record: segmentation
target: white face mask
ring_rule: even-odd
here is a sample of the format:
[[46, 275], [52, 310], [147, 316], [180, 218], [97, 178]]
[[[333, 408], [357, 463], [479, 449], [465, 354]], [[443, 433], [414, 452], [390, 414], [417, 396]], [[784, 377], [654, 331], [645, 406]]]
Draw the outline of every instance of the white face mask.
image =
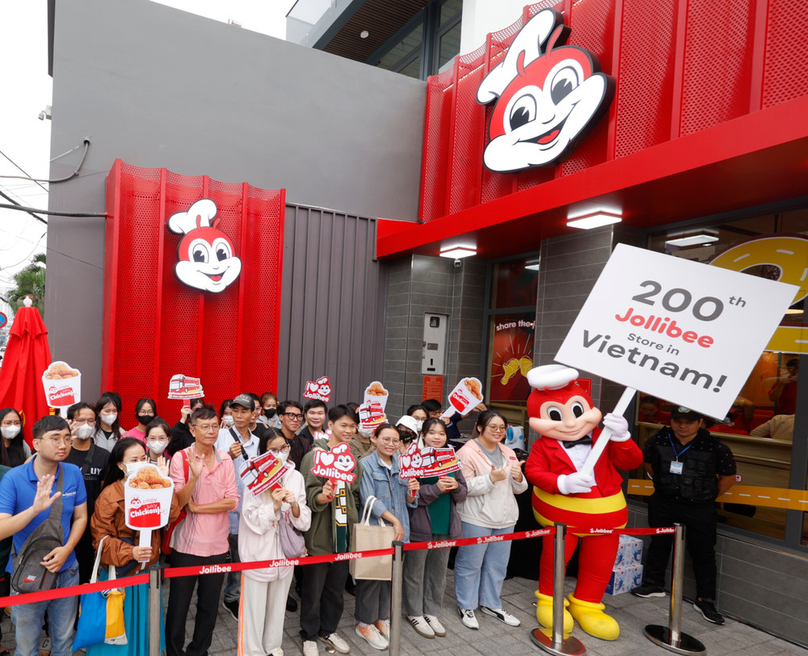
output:
[[145, 465], [150, 464], [142, 461], [141, 462], [127, 463], [125, 464], [127, 476], [131, 476], [137, 472], [141, 468]]
[[116, 421], [117, 417], [117, 412], [112, 414], [100, 414], [99, 416], [102, 421], [107, 425], [111, 426]]
[[232, 415], [225, 415], [223, 418], [224, 425], [228, 427], [232, 427], [234, 424], [234, 419]]
[[284, 452], [278, 451], [273, 451], [274, 454], [278, 460], [285, 464], [287, 461], [289, 454], [288, 450]]
[[372, 429], [364, 429], [360, 428], [359, 427], [358, 432], [360, 436], [366, 439], [370, 439], [374, 432]]
[[419, 433], [421, 432], [423, 425], [424, 421], [422, 420], [417, 420], [416, 423], [416, 432]]
[[21, 427], [15, 425], [0, 427], [0, 433], [2, 433], [2, 437], [6, 439], [12, 439], [16, 437], [20, 433]]
[[83, 424], [76, 429], [75, 435], [76, 439], [85, 440], [91, 437], [94, 431], [94, 427], [88, 424]]
[[149, 449], [153, 454], [158, 455], [162, 454], [168, 445], [168, 441], [151, 441], [150, 439], [147, 443]]

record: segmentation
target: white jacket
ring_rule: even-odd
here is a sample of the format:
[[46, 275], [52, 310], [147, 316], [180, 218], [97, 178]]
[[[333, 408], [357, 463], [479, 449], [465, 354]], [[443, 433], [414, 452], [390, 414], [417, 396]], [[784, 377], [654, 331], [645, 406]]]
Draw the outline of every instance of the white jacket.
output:
[[[488, 528], [501, 529], [515, 525], [519, 515], [518, 505], [514, 495], [524, 492], [529, 486], [523, 474], [521, 482], [517, 482], [509, 475], [503, 480], [496, 483], [492, 482], [489, 475], [493, 468], [490, 462], [478, 445], [476, 440], [470, 440], [458, 451], [457, 455], [463, 466], [463, 475], [466, 480], [468, 493], [465, 501], [457, 506], [457, 511], [462, 521], [471, 524]], [[513, 450], [499, 443], [499, 448], [502, 453], [506, 468], [520, 466]]]
[[[281, 481], [282, 487], [293, 492], [300, 508], [300, 516], [296, 518], [292, 515], [290, 505], [284, 501], [279, 512], [276, 513], [270, 490], [256, 497], [245, 487], [244, 492], [242, 510], [239, 522], [239, 555], [242, 562], [269, 560], [285, 558], [280, 546], [280, 539], [278, 533], [278, 524], [282, 515], [286, 515], [294, 528], [302, 533], [309, 529], [311, 522], [311, 512], [306, 502], [304, 477], [294, 469], [294, 464], [289, 462], [290, 469]], [[292, 566], [279, 568], [266, 568], [243, 571], [245, 576], [257, 581], [269, 582], [290, 576], [293, 570]]]

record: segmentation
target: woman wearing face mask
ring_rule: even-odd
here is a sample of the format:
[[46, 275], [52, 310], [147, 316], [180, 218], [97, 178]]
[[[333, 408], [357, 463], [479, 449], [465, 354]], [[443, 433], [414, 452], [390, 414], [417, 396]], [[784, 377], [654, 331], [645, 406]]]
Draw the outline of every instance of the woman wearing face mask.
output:
[[[106, 467], [102, 491], [96, 503], [90, 524], [93, 538], [93, 546], [97, 549], [103, 537], [101, 563], [106, 566], [115, 565], [118, 578], [131, 574], [138, 574], [159, 560], [160, 531], [152, 531], [151, 546], [139, 547], [139, 533], [125, 526], [124, 485], [128, 470], [133, 470], [145, 463], [148, 458], [144, 444], [134, 438], [122, 438], [114, 445]], [[128, 645], [97, 645], [87, 648], [87, 655], [138, 656], [149, 653], [148, 583], [127, 587], [124, 603], [124, 618]], [[180, 514], [176, 494], [172, 500], [168, 523], [173, 522]], [[164, 477], [169, 478], [168, 461], [160, 456], [158, 460], [158, 468]], [[162, 618], [161, 612], [161, 649], [164, 649]], [[107, 573], [103, 571], [98, 580], [107, 580]]]
[[[285, 463], [288, 469], [279, 483], [280, 488], [268, 490], [256, 496], [245, 487], [239, 527], [239, 556], [243, 562], [280, 559], [292, 556], [283, 553], [278, 532], [280, 522], [287, 522], [301, 533], [307, 531], [311, 523], [311, 512], [306, 504], [305, 483], [303, 477], [288, 458], [290, 447], [283, 435], [271, 427], [264, 431], [259, 443], [259, 453], [271, 452]], [[244, 571], [242, 576], [238, 636], [238, 653], [247, 656], [280, 656], [287, 596], [292, 579], [293, 567], [279, 567]]]
[[428, 418], [428, 414], [426, 410], [422, 405], [417, 404], [410, 406], [407, 410], [406, 415], [413, 417], [418, 423], [416, 432], [419, 433], [421, 432], [423, 424]]
[[136, 418], [138, 422], [137, 426], [131, 429], [125, 433], [124, 437], [132, 437], [145, 443], [145, 436], [146, 426], [156, 417], [156, 404], [153, 399], [145, 398], [140, 398], [136, 405]]
[[147, 453], [149, 462], [153, 464], [158, 464], [160, 458], [164, 456], [165, 451], [168, 445], [170, 437], [170, 428], [166, 421], [160, 417], [156, 417], [146, 426], [145, 435], [145, 440], [147, 447]]
[[94, 409], [96, 414], [96, 432], [94, 438], [95, 444], [111, 452], [116, 442], [123, 437], [124, 433], [120, 426], [120, 420], [121, 404], [119, 395], [109, 392], [104, 392], [95, 405]]
[[31, 456], [31, 452], [30, 448], [23, 438], [22, 429], [22, 420], [20, 414], [11, 407], [0, 410], [0, 431], [7, 454], [10, 467], [15, 467], [21, 465]]
[[220, 419], [220, 429], [228, 429], [234, 426], [234, 421], [232, 413], [232, 399], [228, 399], [221, 402], [219, 415]]
[[[377, 498], [370, 511], [371, 523], [379, 521], [392, 525], [395, 530], [394, 540], [409, 541], [410, 532], [408, 507], [415, 508], [420, 485], [416, 479], [405, 480], [400, 478], [399, 454], [400, 436], [398, 429], [389, 424], [380, 424], [371, 439], [376, 450], [360, 461], [364, 471], [360, 482], [361, 516], [371, 496]], [[356, 606], [355, 613], [358, 624], [355, 630], [358, 635], [366, 640], [371, 647], [381, 650], [389, 647], [391, 585], [390, 581], [358, 580], [356, 584]]]
[[267, 392], [262, 395], [260, 399], [260, 406], [262, 410], [258, 417], [258, 422], [266, 426], [274, 426], [273, 421], [277, 414], [278, 399], [275, 394]]
[[[403, 595], [404, 611], [410, 623], [418, 634], [426, 638], [445, 637], [446, 631], [437, 616], [441, 609], [445, 589], [447, 565], [450, 553], [449, 549], [429, 549], [409, 552], [404, 562], [404, 591]], [[439, 477], [435, 476], [419, 479], [420, 485], [417, 508], [410, 510], [410, 540], [418, 541], [456, 540], [463, 537], [460, 517], [455, 506], [466, 501], [467, 491], [466, 482], [461, 470]], [[418, 442], [419, 448], [430, 447], [438, 448], [445, 447], [448, 439], [445, 424], [439, 419], [427, 419], [423, 425], [423, 432]]]

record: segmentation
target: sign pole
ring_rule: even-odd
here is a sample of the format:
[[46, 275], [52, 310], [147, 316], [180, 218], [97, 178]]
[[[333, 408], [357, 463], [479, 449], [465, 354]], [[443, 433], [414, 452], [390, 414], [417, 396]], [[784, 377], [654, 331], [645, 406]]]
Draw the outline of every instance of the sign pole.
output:
[[[612, 431], [609, 427], [604, 427], [597, 441], [593, 446], [589, 455], [582, 468], [582, 473], [592, 474], [595, 464], [608, 445], [610, 436]], [[632, 388], [626, 388], [620, 398], [614, 409], [614, 414], [624, 415], [631, 401], [636, 393], [636, 390]]]

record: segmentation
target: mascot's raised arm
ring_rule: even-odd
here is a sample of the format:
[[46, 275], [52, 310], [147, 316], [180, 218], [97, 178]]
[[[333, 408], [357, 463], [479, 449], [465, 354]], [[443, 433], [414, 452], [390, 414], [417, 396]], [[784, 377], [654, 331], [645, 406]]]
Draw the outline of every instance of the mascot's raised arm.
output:
[[[626, 501], [621, 489], [622, 477], [616, 469], [631, 470], [642, 464], [643, 454], [630, 435], [625, 417], [607, 413], [602, 422], [612, 430], [608, 446], [590, 474], [583, 472], [583, 465], [602, 432], [597, 427], [602, 417], [600, 410], [595, 407], [589, 394], [578, 382], [578, 371], [562, 365], [547, 365], [532, 369], [528, 374], [528, 381], [533, 389], [527, 403], [530, 427], [541, 436], [533, 445], [524, 470], [527, 480], [534, 486], [532, 503], [536, 519], [544, 526], [552, 526], [557, 522], [580, 528], [623, 528], [628, 518]], [[603, 611], [605, 607], [601, 601], [609, 581], [619, 544], [619, 535], [567, 533], [565, 548], [565, 565], [582, 538], [576, 589], [565, 602], [564, 632], [569, 633], [577, 620], [583, 630], [599, 639], [616, 640], [620, 631], [618, 623]], [[545, 536], [540, 567], [537, 612], [539, 624], [552, 628], [553, 536]]]

